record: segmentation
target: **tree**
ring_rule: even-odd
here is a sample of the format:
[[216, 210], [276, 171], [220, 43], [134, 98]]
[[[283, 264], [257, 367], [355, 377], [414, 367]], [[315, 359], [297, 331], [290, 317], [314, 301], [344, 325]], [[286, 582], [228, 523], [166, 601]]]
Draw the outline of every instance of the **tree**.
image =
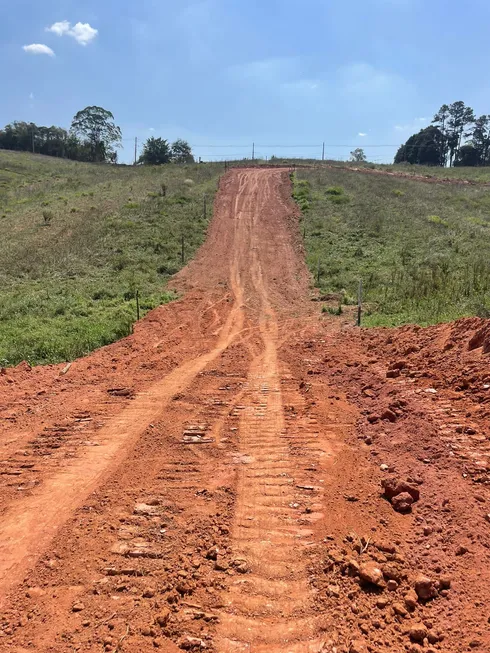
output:
[[194, 157], [190, 146], [188, 142], [182, 139], [178, 139], [171, 145], [171, 152], [172, 160], [177, 163], [194, 163]]
[[432, 124], [437, 126], [442, 134], [441, 151], [441, 158], [443, 162], [442, 165], [447, 166], [448, 145], [447, 122], [449, 118], [450, 114], [449, 106], [447, 104], [443, 104], [432, 120]]
[[477, 151], [478, 162], [474, 165], [490, 165], [490, 115], [483, 115], [475, 119], [473, 129], [466, 135], [471, 137], [471, 143]]
[[142, 153], [139, 159], [139, 163], [150, 165], [159, 165], [169, 163], [172, 158], [172, 150], [167, 140], [160, 138], [150, 137], [144, 144]]
[[363, 149], [361, 148], [357, 148], [353, 151], [351, 151], [350, 156], [350, 161], [355, 162], [363, 162], [367, 161], [367, 159]]
[[468, 144], [463, 145], [457, 152], [454, 162], [454, 166], [466, 166], [466, 167], [479, 165], [479, 153], [473, 144]]
[[475, 121], [475, 118], [473, 110], [465, 105], [463, 101], [457, 101], [449, 106], [448, 131], [448, 141], [450, 160], [450, 165], [452, 165], [456, 153], [462, 145], [462, 138], [466, 128]]
[[443, 144], [444, 138], [442, 132], [436, 127], [430, 126], [413, 135], [400, 147], [395, 157], [394, 163], [397, 164], [407, 162], [412, 164], [416, 164], [434, 166], [442, 166], [444, 161], [443, 154]]
[[114, 122], [114, 117], [111, 112], [100, 107], [95, 106], [91, 106], [80, 111], [74, 116], [71, 127], [71, 131], [85, 140], [89, 147], [91, 161], [110, 161], [115, 155], [114, 147], [120, 147], [122, 135], [120, 129]]

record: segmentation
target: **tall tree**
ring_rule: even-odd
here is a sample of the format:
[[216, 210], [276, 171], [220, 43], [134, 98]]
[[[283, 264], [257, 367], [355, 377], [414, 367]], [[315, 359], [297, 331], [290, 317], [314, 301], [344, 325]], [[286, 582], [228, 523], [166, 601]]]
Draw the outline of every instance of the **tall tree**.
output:
[[144, 144], [142, 153], [139, 159], [140, 163], [148, 165], [159, 165], [169, 163], [172, 158], [172, 150], [167, 140], [160, 138], [150, 137]]
[[114, 115], [109, 111], [97, 106], [91, 106], [80, 111], [74, 116], [71, 127], [71, 131], [75, 134], [85, 139], [89, 146], [91, 161], [109, 161], [113, 159], [115, 154], [114, 147], [120, 147], [122, 136], [120, 128], [114, 122]]
[[465, 135], [472, 137], [471, 138], [471, 142], [477, 152], [477, 156], [478, 160], [477, 165], [490, 165], [490, 115], [483, 115], [475, 119], [473, 129]]
[[194, 157], [190, 146], [188, 142], [182, 139], [178, 139], [172, 144], [171, 148], [172, 160], [177, 163], [194, 163]]
[[450, 165], [452, 165], [456, 153], [461, 146], [464, 133], [467, 127], [475, 121], [475, 118], [473, 110], [465, 105], [463, 101], [457, 101], [449, 106], [449, 117], [447, 122], [448, 128], [448, 142], [450, 161]]
[[443, 104], [432, 120], [432, 124], [437, 126], [440, 131], [442, 135], [441, 146], [441, 158], [443, 161], [442, 165], [447, 166], [448, 148], [448, 141], [447, 124], [450, 114], [449, 106], [447, 104]]

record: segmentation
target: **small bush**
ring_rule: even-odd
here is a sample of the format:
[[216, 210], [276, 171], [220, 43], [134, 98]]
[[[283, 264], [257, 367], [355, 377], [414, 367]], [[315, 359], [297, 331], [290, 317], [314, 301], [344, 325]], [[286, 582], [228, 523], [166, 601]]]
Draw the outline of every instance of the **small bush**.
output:
[[445, 227], [449, 226], [448, 225], [448, 222], [444, 219], [439, 216], [435, 215], [429, 215], [427, 219], [429, 222], [434, 224], [441, 225]]
[[393, 195], [397, 197], [401, 197], [405, 195], [406, 194], [402, 191], [398, 189], [394, 189], [392, 192]]
[[42, 213], [43, 219], [46, 226], [51, 224], [53, 217], [54, 217], [52, 211], [47, 210], [43, 210]]
[[342, 196], [344, 192], [343, 188], [339, 186], [333, 186], [326, 189], [325, 194], [328, 196]]

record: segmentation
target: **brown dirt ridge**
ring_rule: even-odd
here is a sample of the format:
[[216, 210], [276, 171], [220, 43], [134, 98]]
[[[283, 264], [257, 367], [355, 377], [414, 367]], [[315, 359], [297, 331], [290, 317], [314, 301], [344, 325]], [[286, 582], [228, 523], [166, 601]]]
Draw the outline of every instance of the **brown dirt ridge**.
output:
[[311, 293], [287, 168], [233, 168], [222, 177], [207, 240], [196, 257], [173, 281], [184, 298], [150, 313], [127, 338], [70, 364], [31, 369], [26, 363], [0, 373], [0, 653], [198, 651], [221, 653], [450, 653], [490, 651], [490, 321], [473, 318], [427, 328], [355, 329], [348, 315], [338, 319], [321, 315]]

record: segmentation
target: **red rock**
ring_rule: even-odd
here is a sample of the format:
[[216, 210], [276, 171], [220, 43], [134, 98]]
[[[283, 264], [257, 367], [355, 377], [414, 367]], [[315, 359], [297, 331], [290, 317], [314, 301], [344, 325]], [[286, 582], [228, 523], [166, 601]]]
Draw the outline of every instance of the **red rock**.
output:
[[362, 580], [366, 582], [374, 585], [379, 587], [383, 587], [384, 585], [383, 573], [377, 564], [372, 561], [364, 563], [360, 565], [359, 571], [359, 575]]
[[219, 551], [217, 547], [213, 546], [206, 552], [205, 556], [207, 559], [214, 560], [216, 561], [218, 556]]
[[383, 420], [387, 420], [391, 422], [395, 422], [397, 418], [396, 414], [391, 410], [390, 409], [386, 409], [381, 415], [381, 419]]
[[423, 574], [419, 574], [415, 580], [414, 584], [414, 588], [417, 595], [420, 599], [424, 601], [429, 600], [437, 596], [437, 589], [433, 580]]
[[386, 579], [395, 581], [398, 583], [400, 583], [403, 577], [403, 572], [401, 572], [398, 566], [392, 563], [388, 562], [383, 565], [381, 569], [383, 574]]
[[417, 593], [412, 589], [411, 589], [405, 594], [404, 599], [404, 600], [406, 607], [410, 610], [414, 610], [417, 605], [418, 599]]
[[439, 580], [440, 584], [440, 586], [443, 590], [450, 589], [451, 585], [451, 577], [446, 575], [445, 576], [441, 576]]
[[417, 642], [423, 642], [427, 634], [427, 629], [423, 623], [418, 623], [411, 626], [409, 632], [409, 636], [412, 641]]
[[391, 501], [393, 508], [398, 512], [403, 513], [407, 513], [411, 511], [414, 500], [412, 496], [407, 492], [402, 492], [402, 493], [394, 497]]
[[427, 637], [430, 644], [434, 644], [440, 641], [440, 634], [433, 630], [429, 630], [427, 634]]
[[227, 571], [229, 567], [228, 563], [225, 560], [221, 559], [215, 562], [214, 568], [218, 571]]
[[390, 500], [401, 493], [406, 492], [411, 495], [414, 501], [418, 501], [420, 497], [420, 492], [418, 488], [406, 481], [401, 480], [395, 476], [391, 476], [386, 478], [382, 479], [381, 484], [384, 490], [384, 496]]
[[164, 609], [160, 614], [156, 616], [155, 621], [159, 626], [163, 627], [167, 624], [171, 614], [170, 610], [166, 609]]
[[392, 607], [395, 614], [402, 617], [408, 617], [408, 613], [406, 609], [403, 604], [396, 602], [398, 603], [394, 603]]

